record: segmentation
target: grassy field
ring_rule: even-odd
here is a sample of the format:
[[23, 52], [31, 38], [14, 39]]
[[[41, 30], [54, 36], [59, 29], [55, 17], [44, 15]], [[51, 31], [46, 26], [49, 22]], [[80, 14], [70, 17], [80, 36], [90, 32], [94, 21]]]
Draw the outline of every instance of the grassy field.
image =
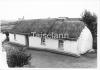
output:
[[[34, 68], [96, 68], [97, 66], [97, 53], [89, 53], [82, 55], [78, 58], [67, 55], [65, 55], [57, 54], [45, 51], [29, 49], [28, 49], [24, 52], [29, 53], [31, 53], [32, 57], [32, 59], [30, 61], [30, 65], [26, 65], [23, 67]], [[10, 43], [5, 45], [7, 46], [16, 47], [16, 48], [20, 48], [23, 46], [19, 45], [15, 45]]]

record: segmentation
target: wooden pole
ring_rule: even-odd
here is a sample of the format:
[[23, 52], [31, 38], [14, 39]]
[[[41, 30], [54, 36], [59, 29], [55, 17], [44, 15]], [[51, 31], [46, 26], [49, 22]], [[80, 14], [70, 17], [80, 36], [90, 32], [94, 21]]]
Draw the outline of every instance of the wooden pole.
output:
[[26, 38], [25, 43], [26, 41], [26, 46], [29, 47], [29, 40], [28, 35], [25, 35], [25, 40]]
[[9, 33], [8, 32], [4, 33], [6, 34], [6, 41], [9, 41]]

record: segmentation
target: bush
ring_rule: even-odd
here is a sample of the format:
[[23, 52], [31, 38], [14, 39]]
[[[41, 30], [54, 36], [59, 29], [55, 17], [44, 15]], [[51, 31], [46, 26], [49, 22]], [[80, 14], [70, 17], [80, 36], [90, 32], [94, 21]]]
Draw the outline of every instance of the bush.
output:
[[29, 64], [29, 60], [31, 59], [31, 55], [29, 54], [27, 54], [26, 55], [25, 50], [20, 50], [19, 48], [11, 46], [7, 44], [3, 44], [3, 46], [5, 50], [7, 53], [7, 62], [9, 67], [23, 67], [25, 65]]
[[9, 67], [23, 67], [25, 65], [29, 64], [29, 61], [31, 57], [32, 56], [24, 53], [25, 52], [18, 51], [17, 52], [13, 52], [8, 55], [7, 56], [7, 62]]
[[93, 12], [93, 14], [90, 12], [86, 10], [85, 9], [85, 13], [84, 11], [82, 15], [82, 20], [87, 26], [90, 30], [92, 34], [93, 38], [93, 48], [96, 49], [97, 49], [97, 17]]

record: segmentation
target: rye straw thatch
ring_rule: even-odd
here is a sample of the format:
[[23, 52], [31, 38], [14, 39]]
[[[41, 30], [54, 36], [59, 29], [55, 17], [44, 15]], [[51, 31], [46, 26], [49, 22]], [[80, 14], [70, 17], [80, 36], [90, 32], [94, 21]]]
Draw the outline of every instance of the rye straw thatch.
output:
[[48, 34], [49, 32], [49, 34], [53, 32], [53, 33], [62, 34], [60, 33], [65, 34], [69, 35], [66, 37], [70, 39], [72, 38], [77, 39], [79, 36], [81, 32], [85, 25], [84, 24], [82, 21], [70, 21], [63, 19], [65, 20], [53, 18], [54, 19], [40, 19], [28, 20], [24, 20], [16, 22], [17, 24], [13, 27], [14, 28], [9, 31], [12, 33], [25, 34], [23, 33], [28, 34], [32, 32], [37, 32], [38, 33], [42, 32]]

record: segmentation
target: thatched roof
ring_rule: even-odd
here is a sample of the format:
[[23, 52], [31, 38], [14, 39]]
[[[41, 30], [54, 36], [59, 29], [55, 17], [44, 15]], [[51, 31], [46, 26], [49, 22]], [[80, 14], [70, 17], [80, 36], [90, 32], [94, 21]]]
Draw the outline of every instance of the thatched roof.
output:
[[22, 34], [30, 34], [31, 32], [35, 32], [39, 33], [43, 32], [44, 33], [49, 34], [53, 32], [53, 33], [62, 34], [67, 34], [67, 37], [65, 38], [70, 39], [78, 39], [78, 37], [79, 37], [81, 32], [85, 25], [84, 24], [82, 21], [71, 21], [59, 19], [54, 18], [52, 19], [40, 19], [28, 20], [24, 20], [15, 22], [16, 24], [9, 32], [13, 33]]

